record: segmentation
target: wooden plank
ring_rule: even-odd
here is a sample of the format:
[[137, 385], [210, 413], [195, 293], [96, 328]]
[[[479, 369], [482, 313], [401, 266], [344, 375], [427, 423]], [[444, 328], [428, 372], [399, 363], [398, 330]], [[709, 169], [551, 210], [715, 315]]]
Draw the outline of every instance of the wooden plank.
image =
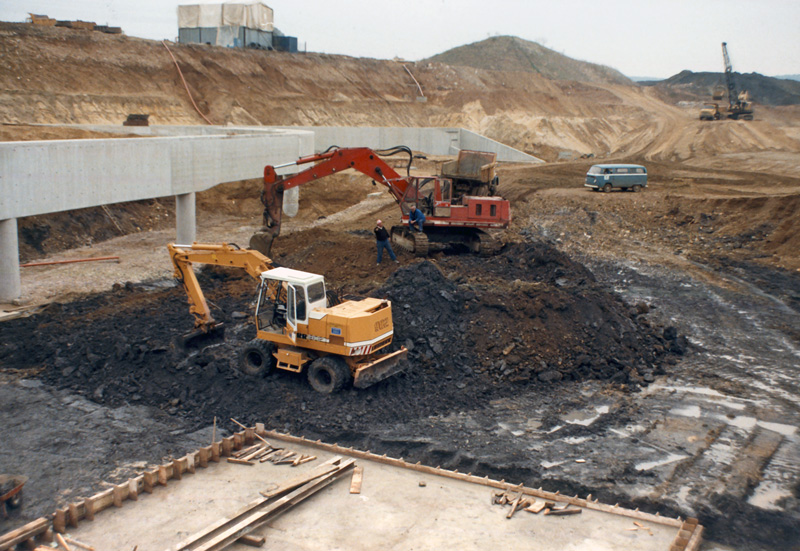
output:
[[201, 468], [205, 468], [208, 466], [208, 462], [210, 454], [210, 450], [207, 448], [200, 448], [198, 451], [198, 463]]
[[564, 508], [562, 509], [554, 509], [547, 511], [545, 511], [545, 515], [554, 516], [562, 516], [573, 515], [582, 513], [582, 509], [578, 508]]
[[136, 501], [138, 500], [139, 488], [139, 484], [143, 479], [142, 475], [134, 478], [129, 479], [128, 484], [128, 499]]
[[233, 458], [240, 458], [244, 455], [246, 455], [261, 447], [261, 444], [255, 444], [255, 445], [245, 448], [239, 451], [232, 454]]
[[355, 464], [353, 459], [342, 461], [338, 470], [306, 483], [285, 496], [269, 501], [265, 500], [263, 506], [253, 511], [227, 519], [222, 527], [204, 535], [199, 538], [192, 537], [188, 543], [179, 545], [175, 551], [191, 550], [196, 551], [220, 551], [244, 535], [268, 522], [275, 516], [284, 512], [337, 480], [347, 472]]
[[234, 458], [232, 457], [228, 457], [227, 460], [230, 463], [238, 464], [243, 465], [253, 466], [256, 464], [255, 463], [241, 459]]
[[262, 536], [244, 535], [235, 542], [253, 547], [261, 547], [265, 544], [266, 538]]
[[516, 511], [520, 504], [522, 497], [523, 493], [520, 493], [514, 500], [511, 505], [511, 509], [510, 510], [506, 517], [508, 519], [512, 518], [512, 517]]
[[152, 493], [154, 487], [158, 481], [158, 470], [151, 470], [143, 473], [143, 490], [148, 493]]
[[124, 499], [127, 497], [127, 484], [121, 485], [115, 485], [113, 488], [113, 502], [114, 506], [118, 508], [122, 507]]
[[190, 473], [190, 474], [194, 474], [196, 471], [195, 464], [196, 466], [196, 453], [192, 452], [185, 456], [186, 471]]
[[294, 463], [295, 466], [303, 464], [312, 461], [316, 460], [317, 458], [318, 457], [312, 455], [310, 456], [306, 456], [302, 458], [295, 464]]
[[94, 521], [95, 506], [94, 508], [95, 498], [93, 497], [89, 497], [84, 500], [85, 518], [90, 521]]
[[94, 512], [95, 514], [109, 507], [113, 504], [113, 487], [98, 493], [93, 496], [94, 500]]
[[213, 462], [219, 462], [221, 453], [221, 445], [218, 441], [211, 444], [211, 453], [210, 460]]
[[273, 490], [267, 491], [261, 491], [260, 494], [266, 498], [271, 498], [291, 490], [313, 479], [327, 474], [337, 469], [337, 465], [343, 461], [343, 457], [336, 456], [306, 472], [300, 474], [282, 484]]
[[249, 453], [248, 453], [240, 458], [248, 461], [261, 454], [265, 451], [266, 447], [262, 444], [258, 444], [253, 447], [257, 448]]
[[75, 546], [86, 550], [87, 551], [96, 551], [94, 547], [73, 539], [66, 536], [62, 537], [66, 542], [71, 544]]
[[72, 551], [71, 548], [64, 539], [62, 535], [57, 533], [56, 535], [56, 539], [59, 545], [65, 549], [65, 551]]
[[[244, 516], [257, 510], [264, 507], [271, 497], [284, 493], [290, 489], [294, 489], [309, 481], [314, 480], [323, 464], [307, 472], [305, 481], [292, 486], [288, 483], [268, 493], [260, 492], [264, 497], [255, 500], [238, 511], [233, 517], [221, 519], [209, 525], [204, 529], [188, 538], [176, 546], [174, 550], [188, 549], [202, 541], [211, 537], [213, 533], [222, 530], [226, 524], [232, 523], [232, 519]], [[330, 467], [333, 469], [327, 473], [329, 474], [339, 468], [342, 464], [343, 459], [340, 457], [335, 457], [324, 464], [325, 467]], [[348, 464], [352, 465], [355, 461], [351, 459]]]
[[360, 494], [362, 485], [363, 475], [363, 466], [356, 466], [353, 471], [352, 480], [351, 478], [350, 494]]
[[157, 478], [158, 484], [162, 486], [166, 486], [169, 478], [167, 474], [167, 469], [165, 465], [160, 465], [158, 468], [158, 474]]
[[7, 551], [14, 548], [17, 545], [47, 531], [49, 526], [49, 522], [46, 518], [42, 517], [0, 536], [0, 551]]
[[[66, 510], [62, 508], [55, 510], [53, 521], [53, 529], [57, 532], [62, 533], [66, 531]], [[4, 548], [0, 545], [0, 551]]]
[[67, 515], [68, 522], [71, 527], [77, 527], [80, 517], [77, 504], [73, 503], [69, 503], [68, 506], [68, 517]]
[[535, 501], [523, 510], [536, 514], [540, 513], [545, 507], [545, 501]]

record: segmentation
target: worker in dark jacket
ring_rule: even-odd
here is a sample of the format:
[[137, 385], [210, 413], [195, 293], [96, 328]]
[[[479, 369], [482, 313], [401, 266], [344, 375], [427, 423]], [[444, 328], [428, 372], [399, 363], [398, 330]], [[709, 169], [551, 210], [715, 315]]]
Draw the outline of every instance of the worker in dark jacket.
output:
[[415, 224], [418, 228], [418, 232], [423, 232], [423, 223], [425, 222], [426, 218], [423, 212], [413, 205], [410, 207], [409, 218], [409, 226], [411, 230], [415, 230]]
[[395, 263], [399, 264], [399, 263], [389, 241], [389, 234], [383, 225], [381, 220], [377, 220], [376, 226], [373, 230], [376, 238], [377, 250], [377, 265], [381, 264], [384, 247], [387, 250], [391, 258]]

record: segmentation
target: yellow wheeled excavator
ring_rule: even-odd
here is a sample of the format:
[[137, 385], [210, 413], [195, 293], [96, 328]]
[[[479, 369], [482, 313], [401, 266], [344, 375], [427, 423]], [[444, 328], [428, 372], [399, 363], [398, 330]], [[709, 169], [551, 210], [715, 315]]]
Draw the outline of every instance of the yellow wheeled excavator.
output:
[[240, 367], [243, 372], [256, 376], [265, 375], [276, 368], [298, 373], [305, 371], [312, 388], [323, 393], [335, 392], [350, 384], [357, 388], [365, 388], [403, 370], [406, 366], [407, 351], [404, 347], [392, 353], [383, 353], [394, 337], [391, 301], [375, 298], [339, 301], [330, 297], [326, 290], [323, 276], [284, 267], [274, 267], [271, 260], [258, 251], [240, 248], [233, 244], [195, 244], [189, 245], [168, 244], [175, 276], [187, 293], [191, 313], [195, 319], [195, 330], [186, 337], [203, 335], [219, 330], [221, 325], [214, 320], [192, 265], [203, 264], [241, 268], [258, 281], [256, 307], [254, 315], [257, 336], [245, 346], [240, 355]]

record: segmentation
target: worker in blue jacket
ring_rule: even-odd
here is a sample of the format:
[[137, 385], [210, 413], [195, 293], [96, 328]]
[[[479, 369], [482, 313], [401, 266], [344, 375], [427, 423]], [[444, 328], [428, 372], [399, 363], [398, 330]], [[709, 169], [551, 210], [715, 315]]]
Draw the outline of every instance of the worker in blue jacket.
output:
[[415, 224], [418, 228], [418, 232], [423, 232], [423, 223], [425, 222], [426, 218], [423, 212], [412, 205], [409, 212], [409, 226], [411, 230], [415, 230]]

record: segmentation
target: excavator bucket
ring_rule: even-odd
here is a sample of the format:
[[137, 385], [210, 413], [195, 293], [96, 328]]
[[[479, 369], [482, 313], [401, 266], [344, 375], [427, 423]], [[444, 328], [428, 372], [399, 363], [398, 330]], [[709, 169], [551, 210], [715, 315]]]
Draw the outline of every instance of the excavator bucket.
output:
[[387, 354], [383, 354], [371, 357], [368, 361], [358, 364], [354, 373], [353, 386], [357, 388], [366, 388], [397, 373], [404, 371], [408, 367], [407, 356], [408, 351], [404, 346], [401, 349], [395, 352]]
[[251, 236], [249, 244], [249, 248], [258, 251], [264, 255], [271, 258], [271, 250], [272, 244], [275, 238], [275, 234], [270, 232], [262, 231], [258, 231]]
[[198, 329], [180, 336], [175, 339], [175, 346], [180, 350], [188, 351], [201, 349], [213, 344], [216, 344], [224, 341], [224, 324], [220, 323], [206, 330]]

